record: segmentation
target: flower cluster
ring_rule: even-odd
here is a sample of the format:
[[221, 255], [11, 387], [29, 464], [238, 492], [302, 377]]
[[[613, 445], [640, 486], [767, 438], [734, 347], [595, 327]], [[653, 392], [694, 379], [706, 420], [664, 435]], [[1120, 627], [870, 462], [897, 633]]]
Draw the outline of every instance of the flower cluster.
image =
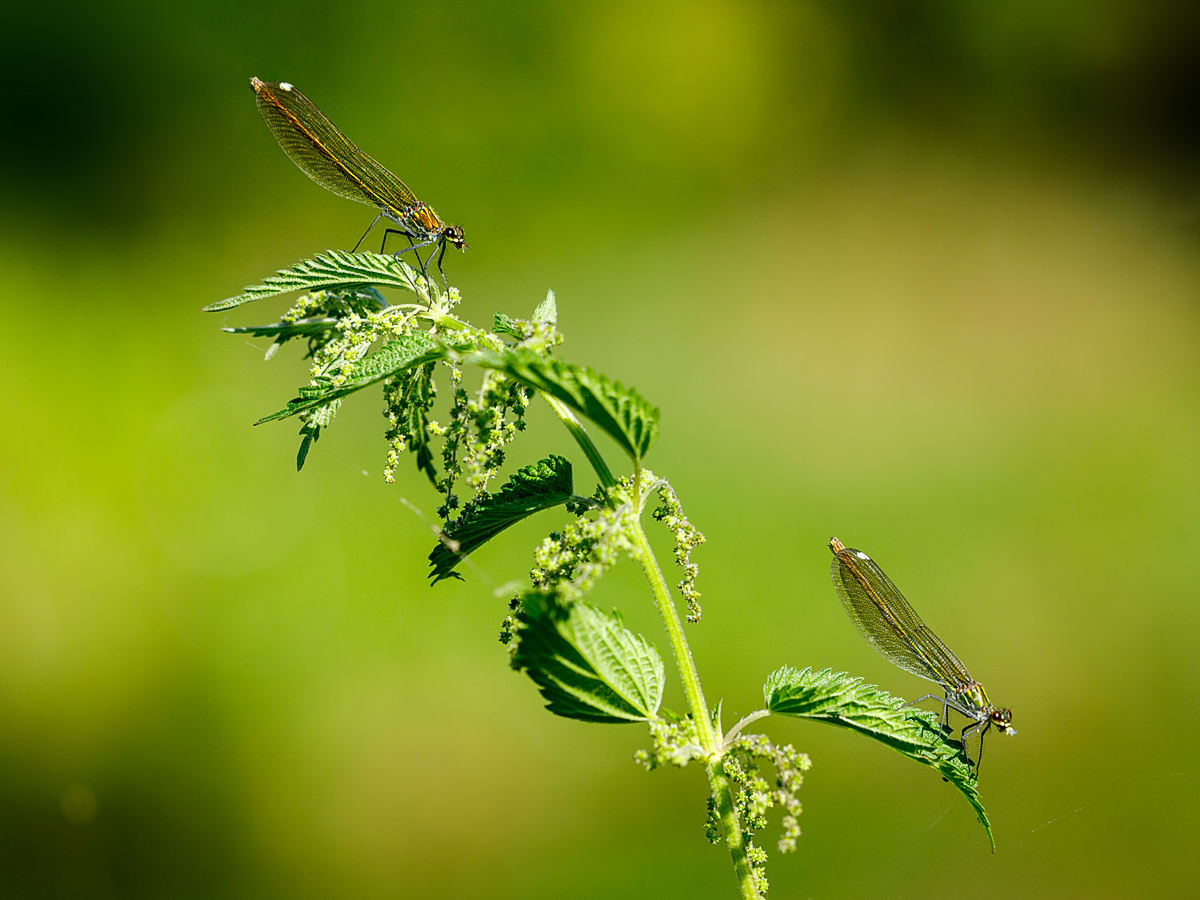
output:
[[687, 622], [694, 624], [701, 620], [702, 612], [699, 599], [702, 595], [695, 587], [699, 566], [691, 561], [691, 552], [706, 540], [704, 535], [690, 523], [672, 487], [666, 481], [660, 481], [656, 486], [662, 505], [654, 510], [653, 517], [666, 525], [675, 537], [674, 557], [676, 564], [683, 570], [684, 576], [677, 586], [687, 605]]
[[[764, 735], [744, 735], [733, 740], [721, 765], [734, 788], [734, 804], [743, 828], [747, 845], [747, 852], [762, 893], [766, 894], [767, 884], [765, 874], [766, 852], [752, 842], [754, 833], [766, 827], [768, 813], [776, 804], [783, 809], [782, 834], [777, 845], [780, 852], [794, 852], [800, 832], [798, 822], [801, 806], [797, 796], [803, 782], [803, 773], [811, 767], [810, 758], [790, 745], [777, 747]], [[760, 769], [760, 760], [770, 761], [775, 770], [774, 786], [770, 785]]]
[[599, 513], [595, 519], [582, 518], [545, 538], [534, 553], [534, 565], [528, 574], [534, 587], [555, 592], [561, 601], [568, 604], [584, 597], [594, 586], [601, 576], [615, 565], [621, 553], [634, 550], [628, 535], [634, 507], [631, 501], [632, 479], [623, 479], [608, 495], [611, 505], [599, 506]]
[[650, 750], [641, 749], [635, 752], [634, 757], [635, 762], [650, 771], [664, 765], [684, 767], [692, 760], [703, 755], [703, 749], [700, 745], [694, 721], [689, 718], [682, 718], [671, 721], [663, 719], [649, 721], [651, 744]]

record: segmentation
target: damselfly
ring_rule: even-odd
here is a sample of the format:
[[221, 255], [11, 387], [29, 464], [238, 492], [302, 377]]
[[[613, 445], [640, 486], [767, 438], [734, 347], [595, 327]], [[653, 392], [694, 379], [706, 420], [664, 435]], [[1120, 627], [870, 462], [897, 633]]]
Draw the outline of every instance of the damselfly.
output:
[[845, 609], [863, 637], [879, 654], [899, 668], [943, 686], [945, 697], [929, 694], [911, 702], [935, 699], [943, 704], [943, 727], [948, 729], [949, 710], [953, 709], [972, 721], [960, 733], [965, 748], [967, 737], [977, 732], [980, 743], [978, 757], [973, 763], [977, 771], [982, 758], [983, 737], [993, 725], [1008, 736], [1017, 734], [1011, 726], [1011, 710], [994, 707], [981, 684], [974, 680], [964, 665], [924, 623], [894, 584], [867, 554], [845, 546], [834, 537], [829, 546], [834, 555], [831, 572], [834, 586]]
[[[468, 247], [461, 227], [443, 223], [431, 207], [418, 199], [404, 183], [354, 144], [298, 89], [286, 82], [264, 82], [253, 76], [251, 80], [260, 113], [279, 144], [296, 165], [315, 182], [339, 196], [377, 207], [379, 213], [355, 246], [355, 251], [380, 219], [385, 217], [400, 227], [385, 229], [384, 243], [388, 234], [402, 234], [411, 245], [395, 255], [412, 249], [424, 274], [436, 251], [438, 269], [445, 283], [442, 261], [447, 243], [464, 252]], [[418, 250], [423, 247], [431, 247], [429, 258], [422, 262]]]

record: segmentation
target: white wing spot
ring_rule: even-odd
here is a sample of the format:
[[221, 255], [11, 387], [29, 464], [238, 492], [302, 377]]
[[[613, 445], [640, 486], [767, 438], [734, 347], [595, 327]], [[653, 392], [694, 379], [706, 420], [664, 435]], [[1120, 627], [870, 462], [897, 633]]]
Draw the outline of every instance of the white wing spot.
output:
[[856, 555], [861, 559], [866, 560], [870, 559], [868, 555], [860, 551], [856, 551]]
[[281, 88], [286, 91], [291, 91], [294, 86], [289, 83], [285, 82], [281, 82], [280, 85]]

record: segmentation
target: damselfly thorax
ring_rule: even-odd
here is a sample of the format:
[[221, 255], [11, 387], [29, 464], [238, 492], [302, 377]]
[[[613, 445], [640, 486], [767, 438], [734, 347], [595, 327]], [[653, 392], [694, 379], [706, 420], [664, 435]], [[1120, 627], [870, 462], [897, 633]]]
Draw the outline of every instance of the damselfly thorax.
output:
[[468, 248], [463, 238], [463, 232], [460, 226], [447, 225], [442, 222], [432, 207], [422, 201], [400, 210], [381, 209], [382, 215], [401, 226], [403, 233], [419, 244], [449, 243], [462, 251]]

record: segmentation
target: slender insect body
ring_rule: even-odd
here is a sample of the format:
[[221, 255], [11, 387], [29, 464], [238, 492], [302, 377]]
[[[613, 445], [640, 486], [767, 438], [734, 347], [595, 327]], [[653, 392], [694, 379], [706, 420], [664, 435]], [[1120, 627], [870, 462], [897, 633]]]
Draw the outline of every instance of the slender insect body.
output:
[[415, 241], [428, 241], [438, 238], [445, 227], [432, 208], [420, 201], [414, 204], [397, 209], [391, 206], [381, 207], [381, 211], [386, 218], [398, 225]]
[[466, 249], [466, 245], [462, 238], [462, 229], [457, 226], [446, 225], [429, 205], [422, 201], [399, 210], [388, 208], [383, 210], [385, 216], [402, 227], [405, 232], [417, 242], [448, 242], [460, 249]]
[[385, 217], [399, 226], [401, 231], [411, 239], [413, 243], [429, 244], [438, 242], [445, 227], [440, 221], [432, 209], [422, 202], [397, 210], [388, 206], [381, 210]]
[[940, 685], [945, 693], [944, 699], [934, 694], [922, 699], [936, 699], [943, 703], [943, 727], [948, 727], [949, 710], [953, 709], [971, 721], [960, 734], [963, 740], [978, 732], [982, 754], [982, 737], [994, 726], [1007, 735], [1015, 735], [1009, 709], [994, 707], [981, 684], [972, 678], [964, 665], [924, 623], [898, 589], [867, 554], [846, 547], [834, 537], [829, 545], [834, 557], [831, 573], [836, 590], [849, 616], [862, 636], [880, 655], [900, 668]]
[[421, 263], [423, 273], [436, 252], [439, 273], [447, 242], [459, 250], [469, 249], [460, 226], [444, 224], [431, 207], [419, 200], [402, 181], [351, 142], [302, 92], [288, 82], [265, 82], [252, 77], [251, 83], [260, 113], [279, 144], [296, 165], [314, 181], [339, 196], [376, 207], [380, 215], [397, 224], [412, 244], [396, 254], [429, 246], [431, 255]]

